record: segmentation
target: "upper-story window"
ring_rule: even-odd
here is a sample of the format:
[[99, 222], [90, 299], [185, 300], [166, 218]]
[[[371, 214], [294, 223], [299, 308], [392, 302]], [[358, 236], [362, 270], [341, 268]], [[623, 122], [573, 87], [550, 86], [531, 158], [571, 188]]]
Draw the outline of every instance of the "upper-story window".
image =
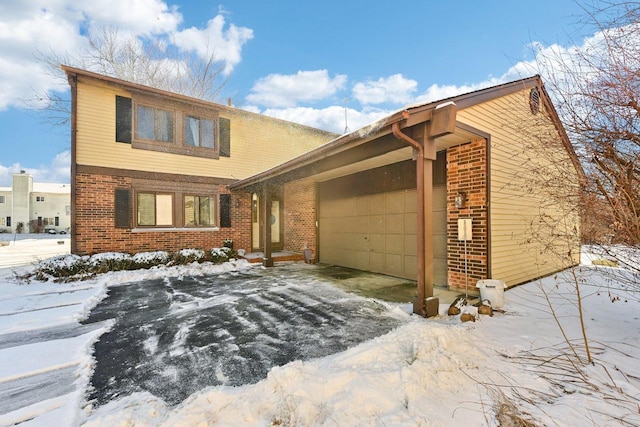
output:
[[130, 143], [133, 148], [159, 151], [170, 153], [209, 158], [230, 157], [230, 119], [218, 117], [218, 111], [213, 104], [211, 107], [168, 98], [153, 98], [140, 94], [134, 94], [133, 98], [116, 96], [115, 101], [116, 112], [115, 137], [116, 142]]
[[4, 195], [0, 195], [0, 203], [5, 203], [5, 197]]
[[137, 125], [136, 130], [136, 138], [166, 142], [173, 142], [174, 122], [174, 117], [173, 112], [143, 105], [138, 105], [136, 111], [137, 115], [136, 120]]
[[215, 141], [215, 130], [213, 121], [207, 119], [190, 116], [185, 116], [185, 144], [196, 147], [215, 148], [214, 139]]
[[45, 197], [43, 196], [36, 196], [36, 201], [39, 202], [43, 202], [45, 201]]

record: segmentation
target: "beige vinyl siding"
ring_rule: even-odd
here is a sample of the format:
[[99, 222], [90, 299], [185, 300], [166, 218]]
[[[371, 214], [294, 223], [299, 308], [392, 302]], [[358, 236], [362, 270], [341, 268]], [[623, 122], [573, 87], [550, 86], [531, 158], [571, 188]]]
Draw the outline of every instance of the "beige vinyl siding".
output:
[[191, 175], [198, 176], [242, 179], [277, 165], [329, 141], [332, 137], [330, 133], [314, 130], [307, 127], [242, 111], [237, 109], [220, 106], [220, 117], [229, 118], [231, 125], [231, 157], [221, 157], [217, 160], [134, 148], [129, 144], [115, 142], [115, 95], [130, 97], [128, 91], [87, 79], [81, 76], [78, 85], [77, 130], [76, 162], [81, 165]]
[[[576, 240], [569, 242], [549, 235], [553, 232], [548, 228], [540, 226], [543, 222], [558, 225], [561, 229], [578, 227], [578, 217], [570, 198], [578, 194], [577, 174], [566, 151], [562, 146], [557, 132], [546, 115], [542, 113], [534, 115], [529, 111], [528, 89], [520, 92], [471, 107], [459, 112], [458, 120], [491, 134], [490, 161], [491, 267], [490, 278], [503, 280], [510, 286], [558, 271], [578, 261], [579, 244]], [[567, 198], [558, 198], [554, 188], [544, 181], [556, 175], [562, 191], [567, 191]], [[561, 257], [571, 248], [575, 255], [572, 262]], [[556, 253], [550, 253], [544, 245], [554, 242]], [[532, 137], [534, 130], [548, 134], [542, 138]]]

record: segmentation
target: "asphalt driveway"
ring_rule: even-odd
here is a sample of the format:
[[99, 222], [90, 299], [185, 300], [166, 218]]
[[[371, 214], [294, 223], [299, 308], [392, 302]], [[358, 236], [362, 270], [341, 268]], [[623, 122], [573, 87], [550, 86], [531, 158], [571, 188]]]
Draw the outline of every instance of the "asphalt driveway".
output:
[[177, 404], [194, 392], [211, 385], [238, 385], [254, 383], [264, 378], [271, 368], [296, 360], [304, 360], [336, 353], [385, 333], [406, 321], [406, 317], [391, 306], [344, 291], [333, 285], [344, 273], [331, 268], [295, 263], [267, 269], [257, 267], [246, 270], [203, 277], [182, 277], [151, 280], [111, 287], [107, 298], [94, 308], [84, 323], [89, 324], [114, 318], [115, 323], [110, 332], [103, 334], [95, 346], [96, 363], [89, 399], [99, 405], [134, 392], [147, 391], [163, 399], [170, 404]]

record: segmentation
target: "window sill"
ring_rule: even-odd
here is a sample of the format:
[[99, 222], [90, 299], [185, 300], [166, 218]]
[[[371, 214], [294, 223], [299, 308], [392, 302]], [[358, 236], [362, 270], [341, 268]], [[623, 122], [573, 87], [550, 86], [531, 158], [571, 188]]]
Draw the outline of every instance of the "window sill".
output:
[[157, 151], [165, 153], [169, 153], [188, 156], [215, 159], [219, 158], [218, 150], [214, 148], [208, 148], [185, 145], [172, 142], [153, 141], [134, 139], [131, 144], [132, 148], [153, 151]]
[[219, 227], [201, 227], [203, 228], [195, 227], [187, 227], [177, 228], [173, 227], [161, 228], [152, 227], [148, 228], [135, 228], [131, 229], [131, 233], [149, 233], [172, 232], [203, 232], [220, 231]]

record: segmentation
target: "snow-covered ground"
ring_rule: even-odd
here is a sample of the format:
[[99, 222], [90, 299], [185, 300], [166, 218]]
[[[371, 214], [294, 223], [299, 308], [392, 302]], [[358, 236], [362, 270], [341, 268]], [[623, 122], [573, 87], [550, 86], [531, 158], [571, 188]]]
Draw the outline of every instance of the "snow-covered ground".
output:
[[[386, 334], [327, 357], [293, 362], [271, 369], [264, 380], [245, 386], [214, 386], [199, 391], [175, 407], [146, 392], [124, 396], [94, 410], [84, 402], [93, 366], [92, 345], [111, 323], [79, 324], [105, 295], [109, 285], [170, 276], [214, 274], [253, 267], [241, 262], [218, 266], [202, 265], [105, 274], [93, 280], [68, 284], [38, 283], [20, 284], [15, 281], [13, 268], [0, 269], [0, 425], [43, 426], [70, 426], [82, 424], [93, 426], [182, 426], [211, 425], [234, 426], [323, 426], [398, 426], [501, 425], [496, 416], [516, 412], [540, 425], [640, 425], [640, 306], [637, 296], [619, 289], [626, 274], [629, 284], [640, 280], [618, 269], [586, 265], [575, 271], [582, 290], [585, 324], [594, 364], [579, 364], [586, 359], [573, 290], [575, 281], [570, 271], [506, 291], [504, 312], [469, 323], [444, 315], [428, 320], [406, 313], [407, 307], [397, 306], [401, 325]], [[16, 241], [11, 265], [29, 263], [44, 242]], [[25, 255], [21, 263], [16, 253], [22, 244]], [[0, 246], [0, 264], [9, 249]]]

